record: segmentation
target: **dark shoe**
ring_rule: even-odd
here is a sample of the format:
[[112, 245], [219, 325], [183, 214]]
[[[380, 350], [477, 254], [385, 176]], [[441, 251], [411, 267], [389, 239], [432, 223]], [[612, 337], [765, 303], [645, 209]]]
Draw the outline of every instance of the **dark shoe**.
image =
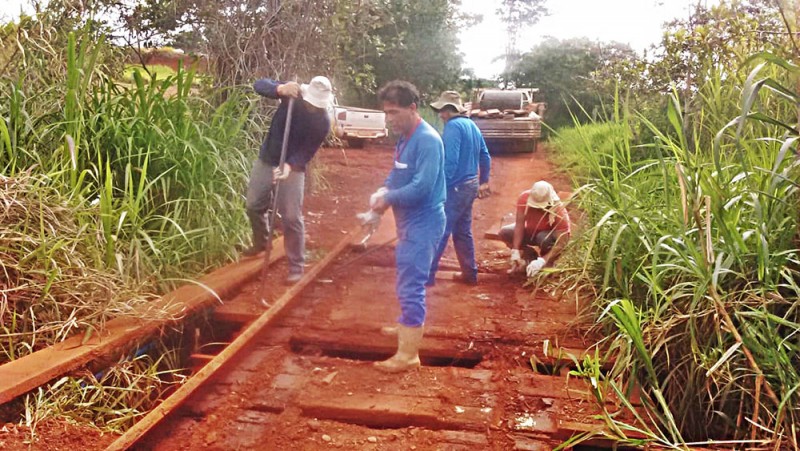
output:
[[458, 272], [453, 275], [453, 279], [454, 281], [468, 285], [473, 285], [473, 286], [478, 284], [477, 277], [477, 275], [473, 277], [466, 277], [463, 272]]
[[303, 277], [303, 273], [289, 273], [286, 279], [285, 278], [285, 283], [288, 285], [292, 285], [298, 282]]
[[256, 256], [261, 253], [265, 250], [265, 246], [263, 245], [252, 245], [246, 249], [241, 252], [242, 256], [247, 257], [252, 257]]

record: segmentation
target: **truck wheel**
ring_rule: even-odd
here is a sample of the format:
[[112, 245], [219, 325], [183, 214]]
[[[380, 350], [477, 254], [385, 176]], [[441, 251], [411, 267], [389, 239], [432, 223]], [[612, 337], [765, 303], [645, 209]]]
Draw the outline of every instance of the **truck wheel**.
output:
[[348, 145], [348, 147], [358, 149], [360, 149], [364, 147], [364, 139], [360, 138], [349, 138], [347, 139]]

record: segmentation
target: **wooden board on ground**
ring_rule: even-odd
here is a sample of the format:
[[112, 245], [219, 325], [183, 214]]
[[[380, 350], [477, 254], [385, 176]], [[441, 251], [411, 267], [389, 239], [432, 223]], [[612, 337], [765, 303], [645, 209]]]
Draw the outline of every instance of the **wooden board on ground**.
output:
[[235, 357], [249, 344], [254, 341], [281, 312], [292, 304], [302, 290], [317, 277], [319, 273], [335, 260], [342, 251], [351, 244], [354, 236], [358, 233], [358, 229], [353, 229], [329, 251], [327, 255], [321, 260], [294, 285], [289, 288], [268, 310], [252, 323], [231, 343], [213, 359], [172, 394], [164, 400], [108, 447], [107, 451], [128, 449], [163, 419], [188, 399], [191, 394], [205, 383], [221, 369], [224, 365]]
[[[338, 365], [336, 359], [319, 360], [318, 368], [323, 366], [326, 370], [308, 376], [294, 400], [305, 416], [322, 419], [327, 419], [379, 428], [399, 428], [411, 426], [437, 430], [485, 431], [493, 421], [497, 407], [497, 400], [493, 395], [496, 390], [491, 371], [459, 368], [424, 368], [403, 374], [401, 384], [395, 375], [380, 373], [370, 364], [354, 365], [348, 362]], [[373, 380], [374, 384], [364, 385], [364, 380]], [[443, 397], [445, 391], [450, 395]]]
[[[109, 321], [104, 329], [85, 341], [83, 336], [74, 336], [62, 342], [0, 366], [0, 404], [7, 402], [68, 372], [75, 370], [100, 357], [120, 353], [136, 345], [139, 341], [155, 334], [163, 327], [187, 316], [215, 302], [237, 289], [240, 285], [258, 275], [263, 266], [263, 258], [255, 257], [230, 264], [203, 277], [195, 284], [185, 285], [165, 295], [156, 302], [144, 306], [147, 312], [157, 312], [159, 317], [141, 311], [140, 318], [122, 317]], [[284, 256], [282, 237], [274, 243], [275, 248], [270, 261], [275, 262]]]

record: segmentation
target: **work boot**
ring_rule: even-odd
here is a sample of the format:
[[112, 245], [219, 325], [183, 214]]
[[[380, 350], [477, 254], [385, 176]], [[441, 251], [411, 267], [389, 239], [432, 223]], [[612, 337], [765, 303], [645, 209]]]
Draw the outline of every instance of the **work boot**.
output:
[[249, 247], [245, 249], [241, 252], [242, 256], [247, 257], [253, 257], [261, 253], [265, 250], [265, 244], [254, 244]]
[[380, 334], [387, 336], [397, 336], [398, 332], [398, 327], [396, 326], [382, 326], [380, 330]]
[[465, 276], [465, 272], [456, 272], [453, 276], [453, 280], [467, 285], [478, 285], [477, 275], [470, 277]]
[[298, 282], [303, 277], [303, 273], [301, 272], [290, 272], [287, 276], [285, 280], [286, 285], [292, 285]]
[[384, 372], [393, 373], [398, 373], [417, 368], [420, 366], [419, 351], [424, 331], [423, 326], [417, 327], [410, 327], [398, 325], [398, 349], [395, 355], [387, 360], [380, 362], [374, 364], [376, 368]]

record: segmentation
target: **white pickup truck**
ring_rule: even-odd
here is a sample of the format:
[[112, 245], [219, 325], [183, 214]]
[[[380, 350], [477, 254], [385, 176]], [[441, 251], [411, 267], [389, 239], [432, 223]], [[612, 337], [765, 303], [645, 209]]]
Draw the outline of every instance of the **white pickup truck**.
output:
[[353, 148], [363, 148], [364, 140], [381, 138], [387, 136], [388, 132], [386, 126], [385, 119], [385, 115], [384, 111], [356, 107], [342, 106], [337, 104], [332, 107], [332, 119], [333, 129], [336, 136], [347, 141], [349, 146]]

